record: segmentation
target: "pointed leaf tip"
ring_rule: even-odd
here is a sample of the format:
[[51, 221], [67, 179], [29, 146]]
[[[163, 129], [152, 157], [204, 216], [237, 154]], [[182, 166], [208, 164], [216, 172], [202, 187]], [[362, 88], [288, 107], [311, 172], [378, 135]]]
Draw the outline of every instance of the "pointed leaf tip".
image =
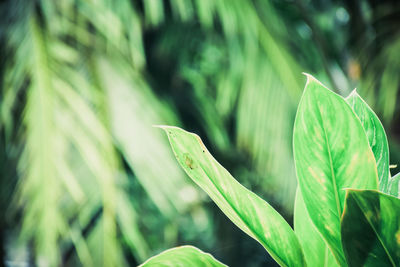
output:
[[351, 93], [344, 99], [346, 100], [350, 99], [352, 97], [359, 97], [359, 95], [357, 91], [357, 88], [356, 88], [352, 90]]
[[227, 170], [214, 159], [202, 142], [198, 135], [186, 131], [177, 127], [169, 127], [168, 132], [169, 140], [173, 151], [179, 163], [191, 179], [204, 190], [233, 223], [251, 237], [260, 243], [281, 266], [305, 266], [305, 261], [303, 253], [297, 237], [290, 226], [277, 211], [266, 202], [255, 194], [241, 185]]
[[389, 150], [388, 143], [385, 131], [383, 126], [379, 119], [372, 109], [368, 105], [362, 97], [357, 93], [356, 89], [344, 100], [349, 104], [360, 121], [363, 127], [364, 131], [366, 135], [376, 163], [379, 181], [379, 187], [382, 192], [389, 193], [388, 182], [390, 174], [389, 173]]
[[375, 161], [362, 125], [350, 107], [341, 96], [331, 91], [309, 74], [307, 84], [299, 104], [294, 127], [293, 140], [295, 165], [300, 189], [311, 220], [322, 235], [330, 248], [339, 264], [344, 265], [345, 261], [340, 239], [340, 218], [343, 212], [344, 201], [346, 192], [342, 189], [348, 188], [369, 189], [377, 189], [378, 182]]

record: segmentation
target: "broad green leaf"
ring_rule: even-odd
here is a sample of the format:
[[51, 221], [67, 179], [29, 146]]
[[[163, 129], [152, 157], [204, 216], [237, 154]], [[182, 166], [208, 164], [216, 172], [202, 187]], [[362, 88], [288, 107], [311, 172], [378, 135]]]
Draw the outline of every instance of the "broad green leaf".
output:
[[343, 210], [345, 195], [345, 188], [366, 189], [377, 189], [378, 185], [377, 171], [374, 156], [368, 143], [363, 127], [351, 108], [342, 97], [329, 90], [313, 77], [308, 75], [307, 83], [297, 111], [294, 129], [294, 154], [298, 183], [310, 218], [331, 249], [336, 259], [340, 265], [346, 265], [341, 243], [340, 230], [340, 220]]
[[369, 143], [375, 158], [377, 167], [379, 182], [379, 189], [383, 192], [388, 193], [389, 191], [388, 187], [389, 171], [389, 151], [387, 138], [382, 124], [377, 116], [364, 100], [359, 96], [355, 89], [346, 99], [347, 103], [349, 103], [355, 113], [360, 120], [363, 127], [367, 136]]
[[341, 225], [343, 247], [349, 266], [400, 266], [400, 199], [384, 194], [374, 190], [354, 190], [347, 190], [346, 202]]
[[336, 261], [331, 251], [322, 238], [321, 234], [317, 230], [309, 217], [301, 192], [298, 187], [296, 194], [295, 206], [294, 211], [294, 229], [296, 234], [303, 249], [304, 255], [308, 266], [339, 266]]
[[180, 164], [186, 172], [213, 200], [217, 205], [228, 217], [235, 224], [242, 230], [261, 244], [280, 265], [285, 266], [305, 266], [305, 261], [299, 242], [292, 229], [277, 211], [255, 194], [244, 187], [232, 177], [228, 171], [216, 161], [208, 151], [198, 136], [176, 127], [165, 126], [161, 126], [166, 132], [175, 155]]
[[394, 176], [390, 178], [388, 184], [389, 194], [398, 198], [400, 197], [399, 190], [400, 173], [399, 173]]
[[188, 266], [199, 267], [221, 267], [226, 266], [217, 260], [210, 254], [204, 252], [192, 246], [182, 246], [167, 250], [157, 255], [152, 257], [142, 264], [140, 267], [184, 267]]

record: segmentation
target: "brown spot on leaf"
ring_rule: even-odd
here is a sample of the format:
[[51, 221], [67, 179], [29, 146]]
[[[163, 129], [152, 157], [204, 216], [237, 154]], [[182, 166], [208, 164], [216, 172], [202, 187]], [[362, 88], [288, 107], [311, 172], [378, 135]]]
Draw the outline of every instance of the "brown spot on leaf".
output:
[[194, 161], [190, 156], [190, 154], [186, 153], [183, 156], [184, 162], [186, 166], [192, 170], [196, 168], [197, 167]]

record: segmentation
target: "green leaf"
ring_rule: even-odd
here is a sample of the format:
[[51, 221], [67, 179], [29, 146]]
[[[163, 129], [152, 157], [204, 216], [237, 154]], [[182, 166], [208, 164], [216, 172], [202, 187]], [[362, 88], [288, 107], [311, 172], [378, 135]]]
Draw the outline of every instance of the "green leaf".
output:
[[213, 158], [197, 135], [185, 131], [177, 127], [165, 126], [161, 126], [167, 133], [171, 146], [178, 161], [186, 172], [213, 200], [217, 205], [228, 217], [235, 224], [242, 230], [261, 244], [280, 265], [285, 266], [305, 266], [305, 261], [299, 242], [292, 229], [277, 211], [262, 199], [255, 194], [244, 187], [231, 176], [229, 172], [225, 169]]
[[342, 240], [344, 250], [349, 266], [400, 266], [400, 199], [384, 194], [374, 190], [355, 190], [349, 189], [347, 191], [345, 208], [341, 224], [342, 226]]
[[340, 229], [340, 220], [343, 210], [345, 195], [344, 188], [367, 189], [377, 189], [378, 185], [377, 171], [374, 157], [360, 121], [342, 97], [329, 90], [313, 77], [308, 75], [307, 83], [297, 111], [294, 129], [294, 153], [296, 169], [299, 185], [307, 210], [312, 221], [331, 249], [336, 259], [340, 265], [345, 265], [345, 260], [341, 244]]
[[400, 173], [397, 174], [389, 179], [388, 186], [389, 194], [398, 198], [400, 197], [399, 190]]
[[368, 140], [376, 161], [379, 181], [379, 189], [383, 192], [388, 193], [389, 191], [388, 185], [389, 173], [389, 151], [387, 138], [382, 124], [377, 116], [364, 100], [359, 96], [355, 89], [346, 99], [347, 103], [350, 105], [357, 116], [359, 118], [367, 136]]
[[217, 260], [210, 254], [204, 252], [192, 246], [182, 246], [167, 250], [157, 255], [152, 257], [145, 262], [139, 267], [149, 267], [153, 266], [157, 267], [161, 266], [166, 267], [175, 267], [198, 266], [211, 266], [221, 267], [226, 266]]
[[61, 161], [60, 156], [57, 152], [57, 137], [60, 133], [56, 127], [54, 112], [57, 97], [53, 89], [52, 77], [48, 49], [48, 42], [44, 33], [41, 29], [37, 17], [33, 15], [29, 20], [29, 30], [27, 39], [31, 41], [31, 54], [29, 59], [31, 72], [31, 82], [27, 92], [27, 102], [24, 112], [24, 123], [26, 127], [26, 138], [24, 156], [20, 159], [26, 160], [24, 168], [20, 168], [22, 179], [19, 184], [18, 197], [18, 202], [23, 205], [23, 221], [20, 236], [24, 241], [32, 239], [36, 255], [48, 261], [49, 265], [55, 265], [59, 262], [60, 256], [57, 240], [62, 236], [65, 225], [64, 214], [60, 212], [60, 196], [64, 189], [61, 182], [58, 178], [57, 162]]
[[331, 251], [322, 238], [321, 234], [316, 229], [307, 212], [301, 192], [298, 187], [296, 194], [295, 206], [294, 211], [294, 226], [295, 232], [303, 249], [307, 265], [310, 266], [339, 266], [336, 261]]

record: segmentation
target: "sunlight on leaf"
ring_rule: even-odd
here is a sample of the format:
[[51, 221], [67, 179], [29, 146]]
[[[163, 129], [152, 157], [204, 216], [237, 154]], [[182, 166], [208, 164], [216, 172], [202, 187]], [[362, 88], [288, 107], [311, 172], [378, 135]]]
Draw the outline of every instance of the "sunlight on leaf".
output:
[[295, 165], [300, 189], [310, 218], [329, 246], [339, 264], [344, 265], [345, 261], [341, 243], [340, 230], [340, 220], [343, 211], [345, 195], [345, 188], [377, 189], [378, 185], [377, 171], [374, 156], [369, 146], [367, 137], [359, 120], [342, 97], [332, 92], [311, 76], [307, 74], [307, 81], [304, 92], [299, 105], [296, 117], [293, 136]]
[[389, 166], [389, 151], [387, 138], [382, 124], [379, 119], [376, 115], [368, 105], [358, 94], [355, 89], [346, 99], [346, 100], [350, 105], [353, 109], [355, 113], [360, 120], [367, 136], [368, 140], [376, 161], [379, 181], [379, 189], [383, 192], [388, 193]]
[[201, 187], [213, 200], [217, 205], [233, 223], [250, 236], [260, 243], [281, 266], [296, 266], [304, 264], [304, 257], [299, 242], [292, 229], [278, 212], [267, 203], [255, 194], [244, 187], [231, 176], [230, 173], [217, 162], [208, 151], [201, 140], [197, 135], [185, 131], [179, 128], [170, 126], [160, 126], [167, 134], [172, 148], [179, 163], [193, 181]]
[[296, 234], [303, 249], [307, 265], [308, 266], [322, 266], [326, 267], [331, 266], [339, 266], [334, 257], [331, 251], [314, 225], [309, 216], [303, 198], [299, 189], [297, 189], [296, 196], [294, 214], [294, 229]]

